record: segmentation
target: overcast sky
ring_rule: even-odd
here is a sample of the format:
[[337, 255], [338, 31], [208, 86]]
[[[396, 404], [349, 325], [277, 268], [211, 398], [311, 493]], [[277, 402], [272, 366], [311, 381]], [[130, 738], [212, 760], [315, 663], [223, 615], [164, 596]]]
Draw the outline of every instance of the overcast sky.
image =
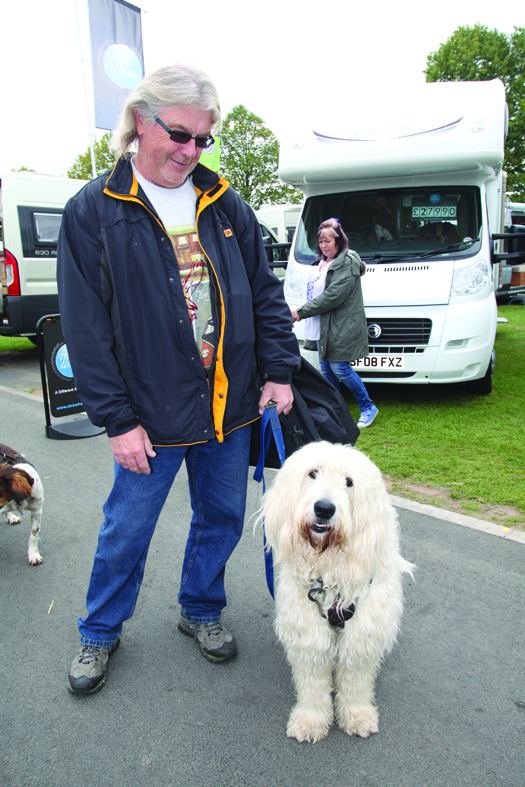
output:
[[[414, 86], [423, 83], [427, 55], [438, 48], [461, 25], [483, 24], [509, 34], [515, 26], [525, 26], [525, 1], [521, 0], [488, 3], [475, 0], [377, 2], [289, 0], [266, 0], [258, 4], [241, 0], [185, 0], [146, 0], [134, 3], [141, 7], [145, 66], [147, 72], [174, 61], [193, 61], [206, 71], [218, 86], [223, 115], [240, 102], [261, 117], [279, 138], [289, 133], [308, 116], [321, 115], [326, 122], [342, 103], [354, 107], [357, 115], [363, 94], [376, 96], [379, 105], [385, 95], [406, 98]], [[2, 52], [0, 67], [0, 174], [24, 166], [49, 174], [63, 175], [89, 143], [75, 0], [12, 0], [1, 10]], [[82, 32], [87, 29], [87, 0], [79, 0]], [[86, 74], [91, 81], [90, 60]]]

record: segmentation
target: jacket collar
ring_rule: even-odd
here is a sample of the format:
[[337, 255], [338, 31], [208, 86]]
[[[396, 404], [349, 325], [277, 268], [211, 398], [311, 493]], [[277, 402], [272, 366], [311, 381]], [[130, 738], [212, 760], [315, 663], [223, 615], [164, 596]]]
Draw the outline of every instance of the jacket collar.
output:
[[342, 251], [334, 258], [329, 267], [329, 271], [339, 267], [343, 264], [348, 249], [345, 249]]
[[[105, 183], [105, 192], [119, 197], [137, 197], [139, 185], [134, 175], [131, 163], [132, 153], [126, 153], [118, 159], [113, 169], [107, 177]], [[210, 192], [209, 197], [215, 197], [215, 188], [217, 187], [217, 194], [222, 193], [229, 187], [229, 183], [215, 172], [203, 165], [198, 163], [192, 174], [194, 186], [201, 192]]]
[[[360, 275], [363, 275], [366, 269], [366, 266], [363, 267], [361, 259], [357, 253], [347, 247], [334, 259], [329, 268], [329, 272], [342, 267], [346, 260], [351, 264], [356, 263], [360, 269]], [[357, 274], [357, 271], [353, 272]]]

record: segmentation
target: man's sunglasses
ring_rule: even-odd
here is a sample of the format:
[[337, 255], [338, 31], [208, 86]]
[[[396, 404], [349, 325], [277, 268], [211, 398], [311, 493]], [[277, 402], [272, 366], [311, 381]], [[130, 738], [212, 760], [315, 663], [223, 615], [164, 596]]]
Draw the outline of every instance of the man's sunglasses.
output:
[[159, 117], [155, 116], [155, 120], [169, 135], [171, 140], [179, 144], [186, 144], [192, 139], [194, 139], [196, 148], [203, 149], [209, 148], [214, 142], [213, 136], [204, 136], [198, 135], [193, 137], [190, 132], [176, 129], [170, 129]]

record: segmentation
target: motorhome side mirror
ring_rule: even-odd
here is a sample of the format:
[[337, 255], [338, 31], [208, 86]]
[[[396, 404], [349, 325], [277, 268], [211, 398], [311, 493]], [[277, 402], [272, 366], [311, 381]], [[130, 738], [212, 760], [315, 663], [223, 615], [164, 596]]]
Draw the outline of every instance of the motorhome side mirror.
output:
[[509, 253], [521, 253], [523, 256], [523, 261], [525, 262], [525, 225], [512, 225], [509, 229], [509, 234], [513, 237], [509, 237]]
[[497, 253], [492, 250], [491, 260], [493, 264], [501, 261], [505, 265], [516, 265], [525, 263], [525, 226], [521, 225], [511, 225], [506, 233], [492, 234], [492, 241], [505, 240], [506, 251]]

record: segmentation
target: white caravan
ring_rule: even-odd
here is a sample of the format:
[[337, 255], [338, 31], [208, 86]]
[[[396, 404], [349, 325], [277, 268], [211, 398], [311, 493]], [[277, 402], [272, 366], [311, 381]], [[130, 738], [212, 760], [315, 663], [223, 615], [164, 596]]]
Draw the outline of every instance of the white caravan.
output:
[[[508, 118], [504, 86], [498, 79], [488, 82], [427, 84], [391, 106], [374, 100], [370, 108], [349, 102], [310, 129], [280, 144], [279, 178], [303, 191], [306, 198], [290, 254], [283, 290], [289, 304], [296, 307], [305, 302], [310, 266], [317, 262], [316, 237], [319, 224], [327, 218], [338, 218], [349, 239], [350, 248], [356, 249], [368, 266], [362, 281], [368, 325], [370, 356], [353, 364], [365, 382], [428, 383], [471, 382], [472, 389], [488, 394], [495, 362], [494, 343], [497, 319], [495, 289], [498, 285], [501, 255], [494, 254], [493, 236], [502, 233], [504, 217], [503, 157]], [[298, 340], [302, 343], [302, 323], [296, 325]], [[318, 355], [306, 353], [314, 363]]]
[[279, 205], [264, 205], [255, 212], [259, 220], [272, 229], [277, 238], [279, 243], [288, 243], [292, 241], [301, 213], [301, 205], [295, 204], [283, 204]]
[[44, 175], [25, 171], [3, 175], [0, 180], [0, 200], [2, 224], [1, 264], [2, 282], [2, 297], [0, 301], [0, 335], [35, 337], [37, 321], [44, 315], [59, 313], [56, 276], [57, 239], [65, 203], [88, 181]]

